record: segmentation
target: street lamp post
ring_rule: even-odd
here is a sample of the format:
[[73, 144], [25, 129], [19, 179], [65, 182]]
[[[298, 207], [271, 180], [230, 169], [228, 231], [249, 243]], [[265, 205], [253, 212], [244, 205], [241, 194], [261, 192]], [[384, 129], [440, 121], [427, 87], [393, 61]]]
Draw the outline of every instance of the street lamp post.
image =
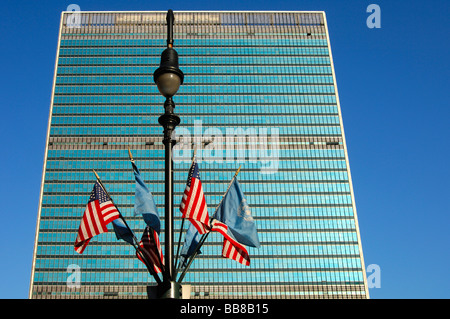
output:
[[165, 146], [165, 253], [165, 273], [164, 280], [157, 288], [157, 294], [159, 298], [180, 298], [180, 292], [181, 288], [180, 284], [176, 282], [174, 267], [174, 243], [173, 238], [174, 234], [173, 221], [173, 170], [172, 149], [176, 142], [171, 138], [176, 126], [180, 123], [180, 119], [174, 112], [175, 105], [172, 98], [176, 93], [183, 82], [184, 76], [178, 65], [178, 54], [173, 48], [173, 29], [174, 15], [172, 10], [169, 10], [166, 17], [167, 23], [167, 48], [162, 52], [160, 66], [154, 73], [154, 80], [160, 92], [166, 99], [164, 106], [165, 112], [157, 119], [164, 129], [164, 136], [163, 143]]

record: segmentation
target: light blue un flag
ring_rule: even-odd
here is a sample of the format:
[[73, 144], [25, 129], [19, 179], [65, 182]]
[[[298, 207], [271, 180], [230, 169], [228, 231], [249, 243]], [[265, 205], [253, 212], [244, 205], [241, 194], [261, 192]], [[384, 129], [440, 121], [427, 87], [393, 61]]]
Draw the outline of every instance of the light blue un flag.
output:
[[259, 248], [260, 244], [255, 223], [244, 195], [240, 188], [237, 178], [234, 179], [229, 189], [215, 213], [214, 218], [224, 223], [228, 226], [228, 230], [239, 243], [249, 246]]
[[[181, 260], [183, 269], [185, 266], [186, 268], [188, 258], [192, 256], [193, 255], [198, 244], [200, 240], [199, 237], [199, 233], [195, 226], [191, 224], [186, 232], [185, 241], [180, 254], [182, 258]], [[196, 252], [201, 255], [201, 253], [200, 249]]]
[[122, 239], [132, 245], [134, 244], [134, 240], [135, 236], [133, 232], [127, 227], [124, 220], [120, 217], [112, 222], [113, 226], [117, 239]]
[[160, 220], [156, 205], [153, 198], [152, 194], [147, 187], [144, 182], [136, 165], [132, 162], [133, 167], [136, 181], [135, 196], [134, 212], [135, 216], [138, 215], [142, 215], [144, 220], [148, 226], [152, 228], [159, 234], [160, 232]]

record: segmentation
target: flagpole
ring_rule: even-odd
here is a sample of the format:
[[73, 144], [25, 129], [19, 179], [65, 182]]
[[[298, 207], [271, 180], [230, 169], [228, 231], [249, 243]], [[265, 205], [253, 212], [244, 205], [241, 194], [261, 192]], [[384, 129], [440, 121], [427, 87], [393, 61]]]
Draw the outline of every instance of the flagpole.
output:
[[130, 148], [128, 148], [129, 158], [131, 163], [132, 163], [134, 169], [135, 163], [134, 165], [134, 160], [132, 154], [130, 150]]
[[184, 229], [184, 224], [185, 220], [186, 219], [182, 218], [181, 226], [179, 234], [179, 238], [178, 242], [177, 251], [175, 262], [174, 277], [175, 279], [176, 277], [178, 272], [179, 254], [181, 242], [182, 232]]
[[[177, 248], [177, 252], [175, 262], [175, 266], [173, 279], [174, 278], [175, 280], [178, 273], [179, 254], [181, 242], [182, 233], [183, 231], [185, 218], [182, 218], [181, 228], [180, 228], [178, 244]], [[196, 153], [196, 148], [194, 148], [194, 152], [191, 164], [191, 168], [195, 161]]]
[[[148, 261], [145, 255], [141, 250], [140, 248], [138, 249], [136, 249], [136, 247], [134, 247], [141, 257], [144, 262], [144, 263], [148, 270], [153, 276], [159, 285], [162, 281], [161, 280], [152, 266]], [[137, 247], [140, 247], [139, 244]]]
[[242, 165], [240, 165], [236, 172], [235, 173], [235, 174], [229, 184], [226, 191], [221, 200], [221, 201], [216, 208], [215, 212], [213, 216], [214, 216], [224, 199], [230, 188], [235, 179], [239, 173]]
[[[161, 270], [161, 274], [162, 272], [163, 277], [167, 279], [166, 274], [164, 270], [164, 265], [160, 257], [160, 255], [158, 252], [157, 257], [158, 255], [159, 266], [161, 267], [159, 267]], [[150, 231], [150, 236], [151, 236], [154, 243], [156, 244], [156, 242], [153, 231]]]
[[134, 242], [133, 246], [139, 255], [140, 254], [144, 262], [144, 263], [149, 271], [153, 276], [158, 283], [162, 283], [159, 277], [156, 273], [151, 267], [151, 264], [149, 267], [149, 263], [145, 255], [141, 250], [136, 237], [131, 229], [128, 225], [125, 219], [117, 206], [114, 202], [112, 198], [109, 193], [104, 186], [99, 176], [95, 170], [93, 168], [93, 171], [99, 183], [103, 190], [107, 195], [117, 210], [121, 219], [122, 219], [125, 225], [132, 235], [135, 243]]
[[[181, 283], [186, 273], [190, 267], [194, 259], [198, 254], [199, 249], [200, 249], [208, 236], [210, 232], [209, 230], [206, 234], [203, 234], [198, 244], [197, 245], [195, 250], [186, 267], [180, 277], [177, 283]], [[220, 206], [229, 190], [235, 178], [236, 178], [240, 171], [242, 165], [240, 165], [230, 183], [229, 184], [227, 189], [225, 193], [222, 198], [221, 202], [219, 204], [216, 208], [215, 212], [217, 212], [217, 210]]]
[[205, 233], [207, 234], [202, 235], [201, 239], [196, 248], [186, 267], [183, 271], [178, 280], [178, 283], [181, 283], [190, 267], [193, 261], [198, 254], [198, 252], [200, 248], [201, 247], [208, 236], [210, 232]]
[[[159, 263], [159, 267], [163, 276], [163, 277], [167, 275], [166, 274], [164, 270], [164, 265], [162, 261], [159, 253], [157, 254]], [[135, 165], [134, 161], [130, 148], [128, 148], [129, 158], [133, 168], [133, 172], [134, 170], [138, 170], [136, 165]], [[153, 232], [151, 231], [150, 230], [150, 235], [154, 243], [156, 243]], [[167, 278], [166, 276], [165, 278]]]

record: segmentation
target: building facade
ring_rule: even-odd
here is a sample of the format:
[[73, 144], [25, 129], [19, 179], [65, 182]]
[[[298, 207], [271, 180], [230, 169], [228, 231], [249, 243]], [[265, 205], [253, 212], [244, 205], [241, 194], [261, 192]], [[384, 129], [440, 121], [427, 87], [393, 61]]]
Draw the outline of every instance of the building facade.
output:
[[[175, 12], [174, 46], [179, 55], [180, 68], [185, 74], [184, 82], [174, 99], [181, 123], [177, 128], [177, 144], [174, 152], [175, 206], [181, 201], [194, 147], [197, 151], [199, 167], [210, 215], [214, 212], [237, 168], [242, 165], [238, 178], [257, 226], [261, 248], [248, 247], [251, 263], [248, 267], [221, 257], [222, 239], [218, 233], [210, 235], [183, 282], [191, 286], [191, 298], [369, 298], [365, 269], [338, 94], [325, 16], [323, 12]], [[74, 243], [82, 216], [96, 178], [92, 170], [96, 170], [113, 199], [139, 238], [145, 226], [142, 218], [133, 216], [134, 176], [128, 157], [129, 148], [144, 179], [154, 196], [162, 220], [161, 243], [164, 248], [164, 149], [158, 117], [163, 113], [164, 98], [160, 95], [153, 80], [153, 72], [159, 65], [161, 53], [166, 47], [166, 12], [64, 12], [61, 18], [36, 233], [29, 298], [146, 298], [146, 287], [156, 283], [145, 267], [135, 256], [133, 247], [123, 241], [118, 241], [109, 224], [110, 231], [93, 238], [83, 254], [75, 252]], [[177, 242], [181, 222], [179, 210], [175, 210], [175, 238]]]

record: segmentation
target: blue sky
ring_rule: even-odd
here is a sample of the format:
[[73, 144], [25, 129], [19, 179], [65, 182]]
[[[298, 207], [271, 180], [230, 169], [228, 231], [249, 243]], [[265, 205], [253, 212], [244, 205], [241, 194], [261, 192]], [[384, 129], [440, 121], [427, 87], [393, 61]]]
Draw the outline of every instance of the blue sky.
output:
[[[55, 60], [60, 14], [71, 3], [78, 4], [84, 11], [153, 10], [322, 10], [326, 12], [339, 92], [366, 266], [373, 264], [379, 265], [381, 272], [381, 288], [370, 288], [371, 298], [450, 298], [449, 250], [450, 172], [448, 161], [450, 154], [450, 91], [449, 87], [450, 25], [449, 20], [450, 2], [445, 0], [415, 1], [325, 1], [277, 0], [240, 1], [230, 0], [221, 2], [207, 1], [59, 1], [4, 1], [0, 10], [1, 64], [0, 88], [1, 92], [0, 134], [1, 140], [0, 190], [2, 227], [0, 234], [0, 298], [28, 298], [28, 293], [51, 91]], [[366, 26], [367, 6], [372, 3], [379, 4], [381, 11], [381, 29], [371, 29]]]

